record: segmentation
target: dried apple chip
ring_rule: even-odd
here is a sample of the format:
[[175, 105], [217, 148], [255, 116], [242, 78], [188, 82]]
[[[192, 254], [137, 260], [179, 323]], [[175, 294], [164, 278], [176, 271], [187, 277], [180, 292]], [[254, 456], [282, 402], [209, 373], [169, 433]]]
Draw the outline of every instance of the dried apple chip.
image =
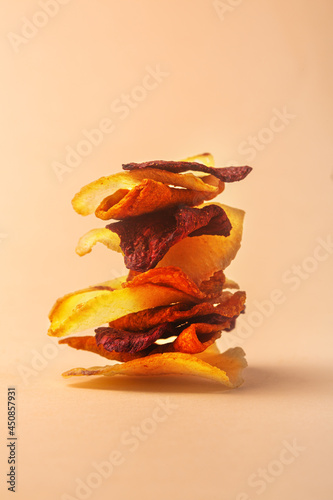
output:
[[247, 365], [244, 351], [240, 348], [233, 348], [224, 353], [208, 355], [206, 362], [204, 354], [194, 355], [176, 352], [169, 353], [155, 354], [129, 361], [124, 363], [101, 367], [97, 366], [89, 368], [74, 368], [62, 374], [66, 377], [90, 375], [103, 375], [107, 376], [122, 375], [135, 376], [170, 375], [189, 375], [201, 377], [213, 381], [218, 382], [229, 388], [234, 388], [239, 386], [243, 383], [242, 372]]

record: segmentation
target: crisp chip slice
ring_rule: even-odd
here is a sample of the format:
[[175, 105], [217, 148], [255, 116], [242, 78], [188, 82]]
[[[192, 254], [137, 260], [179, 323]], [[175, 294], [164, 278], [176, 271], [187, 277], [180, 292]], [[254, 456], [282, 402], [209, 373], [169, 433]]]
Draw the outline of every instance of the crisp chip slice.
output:
[[222, 182], [233, 182], [243, 180], [252, 170], [252, 168], [248, 166], [230, 167], [225, 167], [221, 168], [211, 167], [201, 163], [185, 161], [176, 161], [154, 160], [149, 162], [122, 164], [122, 169], [127, 170], [134, 171], [132, 170], [159, 169], [177, 173], [179, 173], [191, 170], [192, 171], [196, 171], [208, 173], [218, 178]]
[[[172, 246], [156, 267], [174, 266], [179, 267], [184, 270], [189, 277], [197, 284], [207, 280], [216, 272], [227, 267], [235, 257], [241, 245], [243, 222], [245, 212], [241, 210], [225, 205], [214, 202], [214, 204], [223, 208], [227, 215], [232, 227], [229, 237], [210, 235], [204, 235], [186, 238]], [[81, 238], [76, 250], [79, 255], [84, 255], [90, 252], [93, 246], [99, 242], [116, 251], [121, 252], [120, 244], [117, 248], [118, 236], [106, 229], [93, 229]], [[237, 284], [231, 280], [227, 280], [224, 287], [237, 288]], [[209, 206], [205, 204], [204, 207]]]
[[241, 245], [244, 211], [217, 203], [213, 203], [222, 207], [225, 211], [231, 223], [232, 228], [229, 236], [226, 238], [222, 236], [206, 235], [184, 239], [173, 246], [158, 264], [157, 267], [174, 266], [181, 268], [195, 283], [199, 284], [203, 281], [207, 280], [216, 272], [225, 269], [235, 257]]
[[76, 248], [76, 253], [81, 256], [85, 255], [91, 252], [94, 245], [101, 243], [111, 250], [121, 253], [120, 242], [119, 236], [115, 233], [106, 228], [97, 228], [91, 230], [82, 236], [79, 241]]
[[238, 347], [229, 350], [221, 354], [208, 354], [205, 361], [204, 353], [195, 356], [191, 354], [181, 353], [176, 352], [170, 353], [155, 354], [123, 363], [110, 366], [85, 368], [74, 368], [62, 374], [66, 377], [89, 375], [103, 375], [107, 376], [120, 375], [136, 376], [169, 375], [191, 375], [205, 378], [222, 384], [230, 388], [234, 388], [239, 386], [243, 383], [242, 372], [247, 365], [244, 350]]
[[58, 343], [61, 344], [66, 344], [69, 346], [78, 350], [82, 350], [94, 353], [104, 357], [108, 359], [120, 362], [124, 362], [128, 361], [147, 355], [147, 351], [143, 350], [135, 353], [110, 351], [106, 350], [103, 345], [97, 345], [96, 341], [95, 336], [74, 336], [72, 337], [67, 337], [59, 340]]
[[199, 316], [206, 316], [212, 314], [218, 314], [230, 318], [240, 314], [244, 308], [245, 298], [245, 292], [235, 292], [235, 294], [228, 292], [222, 292], [221, 296], [216, 301], [216, 305], [209, 302], [201, 302], [197, 304], [185, 304], [181, 303], [149, 309], [126, 315], [111, 322], [109, 326], [122, 330], [131, 331], [135, 332], [148, 330], [161, 323], [167, 322], [182, 321], [184, 322], [192, 318]]
[[152, 345], [156, 340], [166, 336], [171, 336], [172, 334], [173, 326], [167, 323], [158, 325], [147, 331], [143, 332], [131, 332], [111, 327], [100, 327], [95, 330], [96, 334], [95, 337], [97, 346], [101, 345], [108, 351], [136, 353], [145, 349]]
[[72, 205], [75, 211], [80, 214], [85, 216], [94, 213], [97, 208], [104, 199], [117, 193], [122, 197], [129, 191], [143, 182], [146, 178], [167, 185], [181, 187], [190, 190], [218, 195], [218, 191], [224, 189], [224, 184], [220, 182], [219, 183], [213, 182], [211, 175], [203, 177], [198, 177], [190, 173], [184, 174], [180, 174], [154, 169], [145, 169], [144, 171], [122, 172], [97, 179], [83, 187], [74, 197], [72, 201]]
[[95, 211], [95, 215], [102, 220], [116, 219], [121, 220], [130, 217], [134, 217], [179, 205], [183, 205], [194, 206], [202, 204], [204, 200], [209, 200], [213, 198], [222, 191], [222, 183], [214, 192], [198, 191], [187, 189], [172, 188], [165, 184], [151, 179], [146, 179], [129, 191], [122, 197], [118, 196], [118, 192], [103, 199]]
[[174, 244], [188, 236], [192, 237], [204, 234], [217, 234], [227, 237], [230, 233], [231, 225], [224, 210], [219, 206], [212, 204], [201, 208], [175, 207], [110, 224], [106, 228], [120, 236], [120, 245], [123, 252], [126, 268], [140, 272], [144, 272], [154, 267]]
[[221, 330], [229, 324], [227, 321], [224, 325], [215, 325], [204, 323], [192, 324], [183, 330], [172, 343], [173, 348], [176, 352], [180, 352], [192, 354], [200, 353], [204, 351], [218, 339], [221, 335]]
[[90, 328], [100, 326], [127, 314], [149, 308], [180, 302], [190, 303], [205, 299], [205, 295], [198, 288], [180, 269], [171, 267], [150, 270], [137, 276], [131, 281], [123, 284], [124, 288], [115, 290], [105, 284], [80, 290], [76, 292], [68, 294], [57, 300], [49, 315], [51, 323], [48, 334], [52, 336], [63, 336]]

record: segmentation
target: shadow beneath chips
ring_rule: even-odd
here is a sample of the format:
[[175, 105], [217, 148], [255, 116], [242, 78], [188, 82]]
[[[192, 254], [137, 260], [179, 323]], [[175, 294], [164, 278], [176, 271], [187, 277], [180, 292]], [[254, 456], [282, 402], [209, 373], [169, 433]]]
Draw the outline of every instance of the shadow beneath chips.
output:
[[289, 366], [283, 365], [252, 367], [248, 367], [245, 372], [245, 384], [239, 390], [245, 391], [251, 393], [256, 391], [262, 393], [266, 392], [271, 394], [274, 392], [294, 392], [299, 393], [301, 389], [304, 392], [326, 392], [329, 385], [333, 390], [333, 381], [332, 370], [325, 367], [311, 365], [300, 366]]
[[120, 376], [108, 377], [95, 377], [79, 382], [69, 384], [70, 387], [82, 389], [104, 390], [134, 392], [161, 393], [226, 393], [231, 392], [226, 387], [218, 383], [207, 380], [202, 380], [184, 376], [170, 376], [165, 377], [163, 376], [141, 377]]
[[236, 395], [240, 392], [252, 395], [256, 392], [263, 394], [270, 394], [285, 392], [293, 392], [297, 393], [301, 390], [308, 393], [327, 391], [329, 384], [332, 388], [333, 383], [332, 371], [324, 367], [306, 365], [301, 367], [270, 365], [271, 366], [249, 367], [243, 372], [244, 384], [235, 390], [231, 390], [221, 384], [211, 381], [188, 376], [168, 376], [134, 377], [127, 376], [101, 377], [92, 377], [81, 381], [68, 383], [70, 387], [81, 389], [104, 390], [134, 392], [161, 393], [210, 393]]

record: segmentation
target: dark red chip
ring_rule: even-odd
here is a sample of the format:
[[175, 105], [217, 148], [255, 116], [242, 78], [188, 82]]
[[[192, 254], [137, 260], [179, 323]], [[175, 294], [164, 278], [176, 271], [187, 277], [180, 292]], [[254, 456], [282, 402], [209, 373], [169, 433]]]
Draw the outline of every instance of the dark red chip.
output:
[[175, 161], [156, 160], [140, 163], [135, 163], [123, 164], [122, 167], [125, 170], [145, 169], [150, 168], [165, 170], [176, 173], [179, 173], [187, 171], [201, 171], [213, 175], [223, 182], [233, 182], [243, 180], [251, 171], [253, 167], [245, 166], [237, 166], [214, 168], [216, 167], [209, 167], [200, 163], [195, 162]]
[[132, 332], [134, 331], [127, 331], [111, 327], [100, 327], [95, 330], [96, 345], [102, 345], [107, 351], [124, 352], [133, 354], [143, 350], [154, 344], [157, 339], [167, 339], [170, 337], [177, 336], [185, 329], [194, 324], [219, 325], [225, 330], [230, 330], [229, 324], [234, 327], [237, 316], [231, 319], [216, 313], [211, 313], [206, 315], [200, 315], [192, 317], [186, 320], [179, 320], [168, 323], [164, 322], [146, 331]]
[[150, 346], [159, 338], [172, 336], [172, 324], [164, 323], [144, 332], [134, 333], [110, 327], [100, 327], [95, 330], [96, 335], [95, 337], [97, 345], [101, 345], [108, 351], [122, 352], [135, 353], [144, 349]]
[[105, 227], [119, 235], [121, 241], [120, 245], [123, 252], [126, 267], [134, 271], [144, 272], [155, 267], [173, 245], [188, 236], [192, 237], [206, 234], [228, 236], [231, 229], [231, 224], [225, 212], [221, 207], [212, 204], [202, 208], [180, 207], [174, 207], [153, 213], [127, 219], [123, 221], [112, 223]]

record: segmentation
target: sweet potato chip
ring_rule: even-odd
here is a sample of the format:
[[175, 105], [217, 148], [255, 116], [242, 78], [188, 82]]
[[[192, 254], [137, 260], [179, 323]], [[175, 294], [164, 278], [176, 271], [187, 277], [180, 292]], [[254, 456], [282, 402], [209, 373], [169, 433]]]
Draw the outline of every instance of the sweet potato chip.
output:
[[[212, 325], [205, 323], [191, 324], [179, 334], [172, 344], [175, 351], [192, 354], [200, 353], [206, 350], [211, 345], [221, 336], [222, 325]], [[228, 327], [228, 322], [224, 324]]]
[[121, 241], [120, 245], [123, 252], [126, 268], [140, 272], [144, 272], [154, 267], [164, 256], [171, 246], [188, 236], [192, 237], [204, 234], [216, 234], [227, 237], [230, 233], [231, 225], [224, 210], [220, 207], [212, 204], [201, 208], [175, 207], [145, 215], [128, 219], [124, 221], [109, 224], [106, 228], [118, 235]]
[[167, 321], [171, 322], [178, 321], [185, 321], [191, 318], [195, 318], [199, 316], [205, 316], [211, 314], [218, 314], [225, 317], [230, 318], [237, 316], [244, 310], [246, 296], [245, 292], [240, 291], [233, 294], [230, 292], [222, 292], [221, 296], [217, 299], [215, 305], [209, 302], [202, 302], [194, 305], [181, 303], [149, 309], [126, 315], [111, 322], [109, 326], [128, 331], [143, 331], [148, 330], [159, 324]]
[[115, 290], [105, 284], [80, 290], [76, 292], [68, 294], [57, 300], [49, 315], [51, 323], [48, 334], [52, 336], [64, 336], [68, 334], [103, 325], [127, 314], [149, 308], [180, 302], [191, 303], [205, 298], [205, 296], [191, 280], [179, 269], [172, 267], [151, 270], [137, 276], [131, 281], [123, 284], [124, 288]]
[[118, 203], [126, 194], [126, 193], [142, 183], [145, 179], [149, 179], [165, 185], [180, 187], [193, 191], [201, 192], [210, 194], [213, 196], [224, 190], [224, 184], [220, 181], [217, 183], [213, 181], [212, 176], [208, 175], [200, 178], [192, 174], [177, 174], [156, 169], [145, 169], [144, 171], [122, 172], [97, 179], [82, 188], [73, 198], [72, 203], [74, 210], [78, 213], [85, 216], [94, 213], [97, 208], [105, 198], [115, 195], [114, 202], [118, 195]]
[[213, 203], [222, 207], [225, 211], [231, 223], [232, 228], [230, 234], [227, 238], [222, 236], [206, 235], [184, 239], [172, 246], [162, 260], [158, 263], [157, 268], [171, 265], [181, 268], [195, 283], [199, 284], [203, 281], [207, 280], [216, 272], [225, 269], [235, 257], [240, 247], [241, 243], [244, 211], [217, 203]]
[[165, 353], [152, 355], [130, 361], [124, 363], [101, 367], [96, 366], [87, 369], [83, 368], [74, 368], [64, 373], [63, 376], [67, 377], [89, 375], [103, 375], [107, 376], [120, 375], [136, 376], [167, 375], [190, 375], [202, 377], [210, 380], [218, 382], [230, 388], [234, 388], [240, 386], [243, 382], [242, 375], [242, 371], [247, 365], [244, 351], [240, 348], [233, 348], [222, 354], [208, 353], [207, 361], [205, 361], [204, 353], [196, 355], [181, 353]]
[[150, 179], [146, 179], [129, 191], [120, 190], [123, 193], [127, 193], [123, 197], [119, 196], [119, 191], [114, 194], [103, 199], [95, 211], [95, 215], [102, 220], [116, 219], [120, 220], [153, 212], [166, 208], [181, 205], [195, 206], [213, 198], [222, 191], [222, 185], [212, 192], [173, 188], [160, 182]]
[[156, 160], [140, 163], [131, 163], [122, 165], [123, 170], [132, 170], [159, 169], [177, 173], [188, 171], [198, 171], [208, 173], [216, 177], [223, 182], [233, 182], [242, 180], [251, 172], [252, 168], [248, 166], [230, 167], [217, 168], [208, 166], [201, 163], [185, 161], [174, 161]]

